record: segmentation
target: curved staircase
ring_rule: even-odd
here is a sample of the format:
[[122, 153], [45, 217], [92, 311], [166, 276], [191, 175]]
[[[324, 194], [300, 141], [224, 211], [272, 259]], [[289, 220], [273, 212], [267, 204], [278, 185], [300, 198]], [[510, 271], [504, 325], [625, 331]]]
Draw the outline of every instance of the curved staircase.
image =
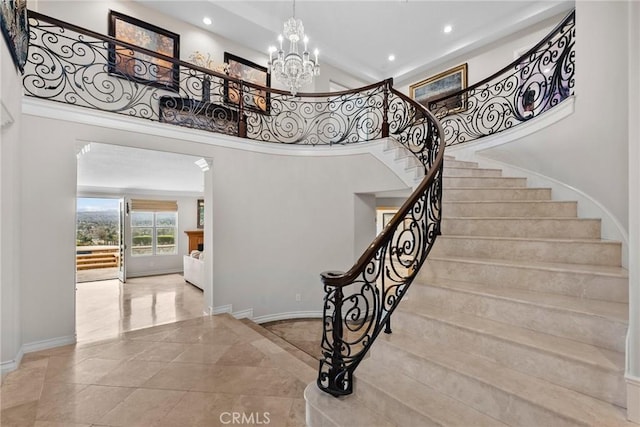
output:
[[520, 426], [625, 426], [624, 355], [628, 308], [628, 274], [621, 266], [621, 243], [601, 240], [599, 220], [578, 218], [576, 202], [551, 201], [551, 189], [526, 187], [526, 178], [503, 177], [501, 169], [480, 169], [476, 163], [458, 161], [445, 155], [442, 233], [407, 295], [392, 317], [393, 334], [381, 336], [357, 371], [354, 396], [338, 400], [319, 391], [313, 383], [305, 390], [309, 426], [421, 426], [440, 425], [463, 426], [505, 425]]

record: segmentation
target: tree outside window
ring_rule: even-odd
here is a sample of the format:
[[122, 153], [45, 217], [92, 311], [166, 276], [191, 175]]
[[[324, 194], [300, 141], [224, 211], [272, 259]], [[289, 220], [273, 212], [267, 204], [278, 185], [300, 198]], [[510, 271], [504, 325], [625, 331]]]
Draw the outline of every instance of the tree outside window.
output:
[[131, 215], [132, 256], [174, 255], [178, 253], [176, 241], [177, 237], [177, 212], [152, 212], [134, 211]]

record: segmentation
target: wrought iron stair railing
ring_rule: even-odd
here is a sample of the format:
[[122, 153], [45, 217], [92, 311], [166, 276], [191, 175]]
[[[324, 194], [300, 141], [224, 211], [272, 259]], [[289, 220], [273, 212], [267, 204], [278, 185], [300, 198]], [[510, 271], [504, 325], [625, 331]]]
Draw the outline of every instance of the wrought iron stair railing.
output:
[[429, 108], [441, 122], [445, 133], [446, 146], [450, 146], [467, 142], [510, 129], [533, 118], [554, 107], [574, 94], [575, 78], [575, 9], [542, 40], [517, 59], [492, 75], [467, 88], [435, 100], [429, 103]]
[[430, 112], [392, 87], [392, 81], [388, 80], [352, 91], [297, 95], [257, 85], [132, 45], [35, 12], [30, 11], [30, 47], [23, 84], [26, 96], [150, 120], [273, 143], [323, 145], [349, 144], [388, 137], [394, 137], [422, 163], [425, 177], [399, 211], [347, 273], [322, 273], [325, 290], [323, 352], [318, 383], [323, 390], [335, 395], [351, 393], [353, 371], [378, 335], [389, 322], [389, 317], [408, 288], [431, 248], [439, 232], [440, 223], [444, 146], [441, 126]]
[[[23, 82], [25, 95], [67, 104], [271, 143], [319, 145], [349, 144], [389, 137], [395, 138], [423, 164], [425, 176], [412, 194], [348, 272], [322, 272], [324, 291], [322, 353], [317, 384], [323, 390], [335, 396], [350, 394], [353, 389], [354, 372], [378, 335], [384, 331], [390, 332], [390, 317], [409, 288], [440, 232], [443, 165], [445, 145], [457, 144], [502, 131], [524, 122], [556, 105], [574, 92], [574, 13], [570, 14], [551, 34], [519, 59], [492, 76], [462, 91], [432, 102], [429, 110], [394, 89], [392, 79], [354, 90], [334, 93], [296, 94], [261, 86], [163, 55], [30, 11], [30, 46]], [[457, 102], [464, 109], [453, 114], [451, 104]]]

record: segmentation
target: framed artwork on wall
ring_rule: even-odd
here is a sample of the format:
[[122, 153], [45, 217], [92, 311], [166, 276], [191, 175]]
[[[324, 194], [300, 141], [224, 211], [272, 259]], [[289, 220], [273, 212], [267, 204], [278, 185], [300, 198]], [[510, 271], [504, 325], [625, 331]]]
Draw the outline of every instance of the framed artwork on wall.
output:
[[410, 86], [410, 95], [412, 99], [429, 109], [441, 111], [445, 109], [447, 113], [451, 113], [460, 112], [466, 110], [466, 96], [463, 94], [447, 100], [445, 104], [429, 107], [433, 101], [466, 88], [467, 86], [467, 63], [463, 64], [421, 81]]
[[[127, 78], [148, 85], [167, 89], [178, 92], [179, 88], [179, 66], [169, 61], [136, 51], [114, 43], [109, 43], [109, 73]], [[109, 35], [119, 40], [178, 60], [180, 36], [164, 29], [115, 11], [109, 11]]]
[[29, 45], [29, 28], [27, 12], [27, 0], [2, 0], [0, 7], [0, 24], [4, 38], [7, 44], [13, 60], [20, 73], [24, 74], [24, 65], [26, 64]]
[[[267, 71], [267, 68], [232, 54], [228, 52], [224, 52], [224, 62], [229, 65], [227, 75], [241, 80], [270, 88], [270, 75]], [[247, 109], [263, 113], [268, 113], [270, 108], [270, 94], [266, 91], [245, 87], [243, 90], [243, 105]], [[240, 100], [240, 89], [238, 83], [230, 82], [225, 80], [224, 87], [224, 93], [225, 101], [231, 104], [238, 105]]]

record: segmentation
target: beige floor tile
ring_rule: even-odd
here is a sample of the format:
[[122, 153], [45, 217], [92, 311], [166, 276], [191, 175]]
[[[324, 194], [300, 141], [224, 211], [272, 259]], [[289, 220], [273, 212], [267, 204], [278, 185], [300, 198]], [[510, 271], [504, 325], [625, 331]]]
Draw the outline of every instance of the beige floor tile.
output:
[[306, 385], [282, 369], [276, 369], [264, 367], [226, 366], [220, 370], [220, 366], [214, 365], [212, 369], [196, 383], [192, 386], [191, 390], [207, 392], [223, 392], [238, 395], [291, 397], [301, 397]]
[[12, 407], [3, 408], [0, 418], [0, 425], [3, 427], [21, 427], [32, 426], [35, 421], [38, 407], [38, 401], [36, 400], [29, 402], [25, 402], [21, 404], [12, 406]]
[[59, 390], [54, 399], [50, 399], [41, 400], [38, 406], [37, 419], [43, 421], [71, 422], [80, 423], [99, 423], [102, 418], [135, 390], [131, 388], [98, 386], [94, 385], [90, 385], [78, 391], [61, 394]]
[[3, 410], [24, 404], [30, 402], [39, 400], [44, 383], [43, 379], [37, 380], [26, 380], [21, 383], [11, 383], [2, 385], [0, 396], [1, 409]]
[[271, 362], [268, 357], [254, 347], [249, 343], [244, 343], [231, 346], [225, 351], [217, 361], [215, 364], [222, 365], [254, 366], [252, 367], [263, 366], [267, 366], [271, 364]]
[[212, 427], [227, 426], [231, 424], [223, 424], [224, 419], [221, 421], [221, 414], [233, 411], [233, 404], [236, 396], [228, 394], [217, 393], [187, 392], [180, 402], [174, 407], [158, 425], [158, 427], [199, 427], [203, 426]]
[[97, 380], [94, 384], [102, 385], [128, 387], [139, 387], [167, 366], [167, 362], [135, 361], [124, 361], [114, 369], [104, 376]]
[[73, 423], [63, 422], [41, 421], [36, 421], [34, 425], [34, 427], [90, 427], [93, 425], [91, 424], [83, 424]]
[[76, 302], [77, 334], [79, 343], [101, 339], [119, 337], [123, 332], [202, 316], [203, 300], [202, 291], [186, 283], [181, 275], [177, 274], [162, 275], [129, 279], [125, 285], [116, 280], [97, 281], [77, 284]]
[[306, 427], [306, 421], [305, 417], [306, 413], [306, 404], [305, 400], [301, 398], [302, 399], [294, 399], [292, 406], [290, 410], [288, 419], [287, 420], [286, 427]]
[[174, 362], [187, 363], [212, 364], [218, 362], [219, 358], [225, 354], [232, 346], [228, 345], [214, 345], [196, 344], [186, 345], [182, 344], [183, 352], [173, 360]]
[[110, 426], [123, 426], [132, 427], [139, 426], [144, 427], [156, 425], [182, 398], [187, 393], [183, 391], [167, 390], [138, 389], [132, 393], [123, 401], [110, 411], [100, 420], [100, 424], [106, 424]]
[[204, 381], [211, 378], [212, 374], [211, 365], [187, 363], [171, 363], [143, 384], [142, 387], [147, 388], [177, 390], [182, 390], [186, 391], [193, 390]]
[[152, 361], [159, 362], [171, 362], [179, 356], [185, 351], [185, 346], [180, 343], [171, 343], [157, 342], [157, 343], [138, 354], [132, 360]]
[[[133, 320], [118, 323], [118, 333], [102, 341], [87, 338], [77, 344], [24, 355], [20, 369], [5, 377], [1, 391], [2, 403], [1, 426], [41, 427], [102, 425], [107, 426], [228, 426], [229, 420], [223, 417], [245, 416], [245, 420], [266, 421], [264, 414], [268, 412], [271, 426], [296, 427], [304, 424], [304, 375], [299, 375], [299, 368], [280, 347], [265, 341], [264, 337], [228, 315], [210, 316], [194, 316], [181, 320], [184, 310], [176, 305], [173, 311], [177, 313], [175, 322], [138, 330], [123, 330], [139, 321]], [[135, 283], [124, 292], [131, 298], [152, 301], [157, 289], [148, 283]], [[123, 312], [135, 317], [136, 303], [130, 301]], [[177, 287], [175, 277], [159, 279], [160, 284]], [[147, 305], [140, 319], [145, 319], [151, 306]], [[309, 368], [309, 375], [315, 375], [315, 369]]]
[[47, 378], [47, 382], [82, 384], [95, 384], [98, 380], [114, 370], [123, 362], [119, 360], [112, 360], [95, 358], [91, 358], [83, 361], [75, 365], [64, 368], [58, 374]]

